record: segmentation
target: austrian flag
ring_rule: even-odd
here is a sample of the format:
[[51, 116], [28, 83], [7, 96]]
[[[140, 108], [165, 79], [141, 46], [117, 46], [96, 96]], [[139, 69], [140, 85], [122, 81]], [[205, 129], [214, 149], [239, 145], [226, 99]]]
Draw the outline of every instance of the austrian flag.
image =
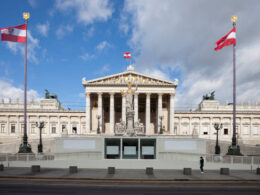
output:
[[18, 42], [25, 43], [26, 41], [26, 32], [27, 28], [26, 24], [22, 24], [17, 26], [4, 28], [0, 29], [1, 33], [1, 40], [4, 41]]
[[228, 46], [232, 44], [235, 46], [236, 44], [236, 27], [234, 27], [229, 33], [216, 42], [216, 47], [215, 49], [216, 51], [221, 49], [226, 46]]
[[131, 58], [131, 53], [129, 52], [124, 52], [124, 58]]

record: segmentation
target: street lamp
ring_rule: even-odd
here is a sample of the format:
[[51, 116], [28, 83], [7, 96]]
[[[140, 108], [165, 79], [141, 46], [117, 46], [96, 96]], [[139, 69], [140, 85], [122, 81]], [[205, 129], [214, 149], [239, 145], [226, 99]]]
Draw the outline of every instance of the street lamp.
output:
[[215, 122], [214, 127], [217, 132], [216, 140], [215, 153], [216, 154], [220, 154], [220, 146], [218, 144], [218, 134], [219, 130], [221, 130], [223, 126], [221, 122], [221, 124], [217, 123], [216, 124]]
[[163, 134], [163, 130], [162, 125], [163, 116], [159, 116], [160, 122], [160, 132], [158, 133]]
[[98, 120], [97, 135], [98, 134], [102, 133], [100, 131], [100, 120], [101, 116], [99, 115], [96, 116]]
[[39, 125], [37, 121], [36, 123], [36, 127], [39, 127], [40, 131], [40, 138], [38, 146], [38, 153], [42, 153], [43, 152], [42, 137], [42, 129], [44, 126], [44, 122], [40, 122], [40, 123]]

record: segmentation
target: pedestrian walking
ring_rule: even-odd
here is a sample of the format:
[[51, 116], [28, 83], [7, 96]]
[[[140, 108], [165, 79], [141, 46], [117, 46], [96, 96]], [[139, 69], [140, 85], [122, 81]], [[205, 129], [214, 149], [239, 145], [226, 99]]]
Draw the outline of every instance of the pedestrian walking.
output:
[[200, 158], [200, 167], [201, 173], [204, 173], [204, 168], [203, 170], [204, 164], [204, 160], [202, 156]]

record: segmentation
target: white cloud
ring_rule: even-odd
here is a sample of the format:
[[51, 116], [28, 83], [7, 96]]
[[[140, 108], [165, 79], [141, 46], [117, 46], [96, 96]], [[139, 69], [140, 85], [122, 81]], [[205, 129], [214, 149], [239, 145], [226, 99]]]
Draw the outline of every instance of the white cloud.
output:
[[37, 24], [36, 27], [39, 33], [43, 36], [47, 37], [50, 26], [49, 22], [44, 23], [46, 24]]
[[110, 70], [110, 68], [108, 64], [106, 64], [95, 74], [102, 75], [103, 75], [109, 72]]
[[[27, 42], [28, 40], [27, 48], [27, 59], [32, 62], [37, 64], [38, 62], [38, 58], [36, 54], [36, 50], [40, 48], [39, 41], [38, 39], [33, 37], [30, 31], [28, 29], [27, 36]], [[6, 44], [8, 49], [10, 49], [15, 55], [18, 51], [22, 55], [24, 56], [24, 44], [12, 42], [7, 42]]]
[[[172, 78], [172, 75], [176, 75], [175, 71], [178, 69], [180, 80], [176, 96], [176, 107], [180, 107], [189, 105], [193, 107], [198, 104], [204, 94], [214, 91], [216, 91], [216, 98], [223, 102], [227, 99], [232, 103], [232, 46], [224, 48], [216, 53], [213, 49], [216, 41], [230, 31], [232, 24], [230, 21], [230, 15], [234, 13], [238, 13], [237, 32], [237, 90], [238, 102], [241, 99], [256, 99], [260, 100], [260, 79], [259, 75], [260, 71], [260, 59], [259, 55], [260, 45], [259, 32], [260, 34], [260, 21], [256, 19], [260, 17], [260, 3], [255, 0], [244, 1], [234, 0], [226, 1], [224, 7], [218, 1], [188, 0], [184, 1], [178, 0], [174, 1], [168, 0], [159, 1], [155, 0], [145, 0], [141, 1], [135, 0], [126, 0], [121, 17], [121, 25], [125, 26], [127, 20], [127, 29], [120, 28], [124, 33], [131, 29], [129, 44], [136, 54], [134, 59], [139, 70], [149, 70], [149, 72], [157, 72], [160, 66], [159, 73], [163, 76]], [[169, 69], [164, 69], [164, 67], [172, 67]]]
[[[12, 83], [5, 81], [0, 79], [0, 97], [5, 99], [6, 100], [10, 98], [14, 101], [17, 101], [15, 100], [19, 99], [21, 103], [22, 102], [24, 97], [24, 90], [21, 88], [16, 87], [12, 85]], [[27, 91], [27, 100], [30, 101], [33, 99], [35, 100], [33, 101], [39, 101], [41, 98], [37, 91], [31, 89]]]
[[91, 27], [88, 31], [87, 33], [88, 37], [92, 37], [94, 33], [94, 29], [95, 31], [94, 27]]
[[90, 54], [87, 52], [84, 53], [84, 54], [79, 57], [85, 61], [89, 60], [95, 57], [95, 55]]
[[73, 26], [69, 25], [63, 25], [59, 26], [59, 27], [56, 31], [56, 35], [58, 39], [61, 39], [68, 34], [70, 34], [73, 30]]
[[97, 50], [101, 51], [106, 47], [110, 47], [111, 46], [107, 41], [103, 41], [97, 45], [96, 48]]
[[147, 68], [147, 69], [140, 71], [143, 73], [147, 75], [154, 76], [152, 77], [160, 78], [166, 80], [170, 80], [170, 75], [163, 71], [159, 69], [154, 68], [152, 69]]
[[56, 5], [57, 9], [66, 13], [72, 11], [72, 10], [76, 12], [77, 20], [80, 23], [82, 23], [86, 25], [90, 24], [96, 21], [105, 21], [112, 16], [113, 11], [111, 2], [108, 1], [110, 0], [56, 0]]
[[28, 0], [29, 5], [34, 8], [38, 5], [37, 4], [36, 0]]

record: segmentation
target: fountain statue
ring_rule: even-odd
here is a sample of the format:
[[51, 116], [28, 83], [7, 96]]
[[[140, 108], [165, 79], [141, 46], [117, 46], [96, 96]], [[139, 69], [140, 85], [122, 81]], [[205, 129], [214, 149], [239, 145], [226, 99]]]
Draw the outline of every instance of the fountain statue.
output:
[[144, 126], [141, 122], [140, 124], [140, 118], [137, 123], [136, 121], [134, 124], [134, 105], [133, 101], [135, 93], [137, 90], [137, 86], [136, 84], [136, 89], [132, 89], [133, 82], [131, 77], [129, 74], [128, 81], [128, 88], [126, 92], [122, 91], [121, 92], [123, 98], [123, 95], [126, 99], [126, 122], [122, 121], [122, 119], [120, 119], [120, 123], [117, 123], [116, 126], [115, 134], [117, 135], [132, 136], [140, 135], [144, 135]]

